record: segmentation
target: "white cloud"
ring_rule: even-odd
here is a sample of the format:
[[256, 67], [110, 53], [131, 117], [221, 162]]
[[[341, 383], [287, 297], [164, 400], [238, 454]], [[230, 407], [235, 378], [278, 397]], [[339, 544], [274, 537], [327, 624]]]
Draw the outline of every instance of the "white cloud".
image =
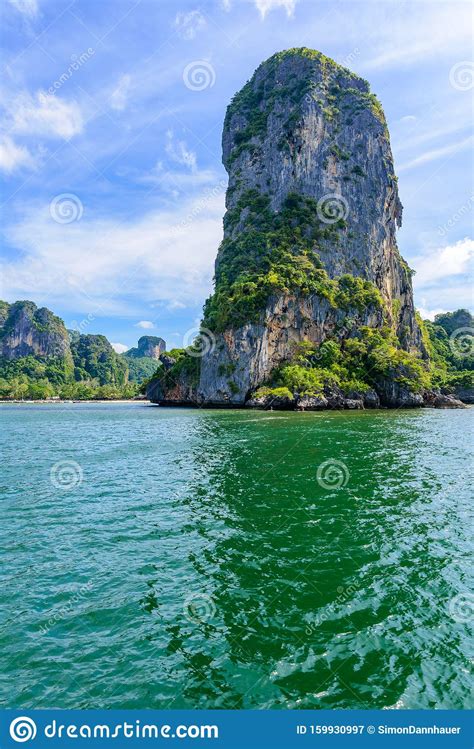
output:
[[[455, 12], [449, 3], [430, 3], [428, 12], [426, 3], [412, 3], [410, 9], [410, 19], [408, 24], [405, 10], [394, 13], [394, 4], [370, 2], [367, 6], [368, 11], [360, 19], [359, 32], [363, 23], [367, 26], [366, 39], [373, 38], [373, 29], [377, 29], [377, 39], [374, 44], [372, 57], [361, 65], [361, 70], [366, 71], [387, 69], [393, 67], [400, 68], [409, 68], [421, 61], [425, 66], [428, 59], [454, 56], [453, 61], [459, 60], [459, 51], [464, 44], [469, 49], [472, 44], [472, 23], [470, 2], [457, 3]], [[449, 66], [445, 75], [448, 80]]]
[[35, 18], [38, 14], [38, 5], [37, 0], [9, 0], [10, 4], [18, 11], [29, 19]]
[[186, 308], [186, 305], [178, 300], [171, 300], [167, 306], [167, 309], [171, 311], [178, 309], [182, 309]]
[[[421, 316], [423, 320], [429, 320], [433, 321], [436, 315], [447, 311], [446, 308], [442, 308], [428, 309], [428, 306], [417, 306], [417, 310]], [[423, 305], [427, 305], [428, 304], [426, 299], [423, 299], [422, 302]]]
[[206, 20], [199, 10], [194, 10], [187, 13], [182, 12], [178, 12], [173, 25], [177, 29], [177, 33], [184, 39], [189, 40], [195, 38], [197, 34], [207, 26]]
[[151, 321], [142, 320], [135, 324], [135, 328], [136, 327], [144, 329], [153, 329], [155, 326], [153, 322]]
[[26, 147], [22, 146], [17, 146], [10, 137], [5, 136], [0, 143], [0, 169], [6, 173], [11, 174], [21, 168], [35, 169], [37, 165], [35, 159]]
[[168, 156], [175, 162], [188, 168], [191, 172], [195, 172], [197, 167], [197, 161], [195, 153], [189, 149], [184, 141], [176, 141], [172, 130], [168, 130], [166, 135], [167, 139], [165, 150]]
[[269, 12], [277, 8], [284, 8], [289, 18], [294, 15], [297, 0], [254, 0], [256, 8], [257, 8], [263, 20], [268, 13]]
[[121, 76], [115, 89], [110, 96], [110, 104], [111, 108], [117, 111], [123, 111], [125, 108], [131, 83], [131, 77], [128, 73]]
[[460, 152], [470, 146], [473, 143], [474, 135], [452, 144], [429, 151], [399, 166], [397, 170], [400, 173], [440, 158]]
[[218, 186], [219, 191], [224, 192], [228, 181], [223, 179], [219, 181], [219, 177], [215, 171], [204, 169], [191, 172], [187, 171], [185, 172], [175, 169], [164, 169], [162, 163], [158, 162], [152, 170], [147, 174], [136, 177], [136, 181], [143, 184], [159, 185], [162, 190], [166, 190], [171, 194], [176, 194], [180, 195], [183, 192], [191, 193], [203, 186], [207, 185]]
[[125, 351], [129, 350], [129, 346], [126, 345], [121, 343], [115, 343], [111, 342], [111, 345], [116, 352], [120, 354], [120, 353], [124, 353]]
[[448, 278], [461, 275], [467, 272], [469, 267], [470, 262], [474, 256], [474, 239], [466, 238], [455, 243], [415, 259], [412, 264], [416, 270], [416, 274], [414, 278], [414, 283], [416, 287], [429, 286], [441, 280], [445, 281]]
[[68, 139], [83, 131], [83, 118], [79, 106], [75, 101], [67, 102], [55, 95], [46, 93], [39, 90], [34, 97], [27, 93], [23, 93], [14, 98], [7, 107], [7, 116], [11, 121], [11, 129], [17, 133], [38, 135], [47, 137], [58, 136]]
[[183, 200], [166, 208], [154, 209], [134, 220], [102, 218], [92, 209], [78, 221], [68, 224], [58, 224], [51, 219], [49, 204], [25, 204], [22, 218], [5, 230], [7, 240], [17, 251], [16, 256], [4, 259], [0, 268], [5, 294], [9, 298], [47, 298], [53, 307], [74, 305], [75, 309], [114, 315], [136, 315], [135, 319], [140, 320], [134, 299], [139, 298], [141, 304], [161, 301], [165, 305], [177, 301], [188, 306], [201, 304], [210, 292], [216, 252], [222, 238], [222, 216], [224, 212], [224, 191], [217, 185], [215, 191], [208, 188], [193, 200]]

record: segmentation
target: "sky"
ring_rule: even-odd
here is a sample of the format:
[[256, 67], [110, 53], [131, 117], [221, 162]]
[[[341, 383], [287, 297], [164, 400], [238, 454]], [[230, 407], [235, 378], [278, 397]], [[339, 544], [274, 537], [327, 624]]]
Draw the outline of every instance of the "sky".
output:
[[189, 344], [197, 331], [204, 301], [212, 289], [213, 264], [221, 238], [227, 176], [221, 162], [221, 131], [227, 104], [262, 61], [281, 49], [303, 46], [317, 49], [367, 79], [386, 111], [404, 214], [398, 242], [402, 254], [414, 270], [415, 301], [423, 316], [432, 318], [437, 312], [472, 306], [473, 113], [472, 8], [470, 2], [339, 0], [172, 0], [2, 0], [2, 74], [0, 88], [0, 159], [2, 226], [0, 299], [30, 299], [62, 316], [68, 328], [107, 335], [118, 351], [130, 348], [142, 334], [163, 336], [169, 348]]

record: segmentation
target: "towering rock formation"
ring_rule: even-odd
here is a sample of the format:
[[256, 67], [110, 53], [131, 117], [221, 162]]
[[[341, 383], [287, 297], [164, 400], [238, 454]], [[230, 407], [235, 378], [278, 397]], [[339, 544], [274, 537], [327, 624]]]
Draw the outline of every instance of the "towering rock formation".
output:
[[[386, 405], [421, 404], [419, 391], [428, 354], [414, 310], [410, 269], [399, 254], [395, 237], [402, 215], [387, 128], [382, 108], [365, 81], [318, 52], [302, 48], [276, 54], [260, 66], [251, 79], [234, 98], [226, 113], [223, 136], [223, 161], [229, 176], [223, 239], [216, 261], [214, 295], [206, 302], [201, 339], [202, 357], [191, 351], [151, 385], [148, 393], [154, 401], [171, 403], [191, 401], [213, 405], [243, 405], [261, 385], [287, 385], [281, 366], [293, 362], [321, 370], [321, 343], [330, 340], [337, 344], [339, 360], [351, 382], [355, 376], [376, 391]], [[311, 388], [303, 385], [292, 396], [310, 395]], [[301, 348], [312, 353], [302, 363]]]
[[127, 357], [136, 358], [144, 357], [159, 360], [161, 354], [165, 352], [166, 348], [166, 342], [161, 337], [145, 335], [139, 338], [137, 347], [132, 348], [125, 352]]

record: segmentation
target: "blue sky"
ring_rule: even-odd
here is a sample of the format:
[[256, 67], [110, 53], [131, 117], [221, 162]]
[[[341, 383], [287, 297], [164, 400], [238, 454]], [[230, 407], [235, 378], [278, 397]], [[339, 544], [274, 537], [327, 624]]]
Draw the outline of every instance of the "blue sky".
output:
[[69, 326], [91, 333], [104, 332], [114, 344], [130, 347], [144, 333], [163, 336], [170, 347], [189, 342], [212, 284], [213, 264], [222, 233], [226, 174], [221, 164], [221, 132], [226, 105], [262, 61], [277, 51], [296, 46], [314, 47], [368, 79], [383, 105], [389, 125], [404, 214], [398, 246], [415, 271], [416, 304], [426, 316], [472, 304], [469, 269], [473, 251], [472, 114], [473, 72], [470, 2], [416, 2], [288, 0], [209, 0], [202, 2], [154, 0], [5, 0], [2, 5], [2, 55], [0, 172], [2, 177], [2, 299], [30, 299], [57, 312]]

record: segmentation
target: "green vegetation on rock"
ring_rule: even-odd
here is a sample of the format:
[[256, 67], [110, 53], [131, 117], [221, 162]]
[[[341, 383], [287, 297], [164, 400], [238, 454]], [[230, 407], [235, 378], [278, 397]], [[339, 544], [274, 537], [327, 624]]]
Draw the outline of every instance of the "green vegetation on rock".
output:
[[162, 338], [144, 336], [139, 342], [139, 349], [133, 350], [130, 358], [117, 354], [104, 335], [83, 335], [76, 331], [67, 331], [62, 320], [46, 308], [38, 308], [32, 301], [19, 301], [12, 304], [0, 301], [0, 399], [43, 399], [52, 398], [75, 399], [107, 399], [130, 398], [138, 394], [140, 383], [154, 374], [160, 365], [156, 359], [132, 354], [146, 350], [145, 345], [166, 347]]
[[128, 368], [128, 377], [130, 381], [140, 383], [150, 378], [159, 370], [160, 364], [158, 360], [147, 357], [130, 357], [126, 354], [119, 355], [124, 359]]
[[241, 198], [234, 209], [226, 213], [225, 228], [230, 231], [238, 225], [239, 231], [223, 240], [216, 269], [216, 291], [205, 303], [203, 325], [217, 333], [229, 328], [237, 328], [249, 322], [258, 322], [270, 296], [279, 292], [287, 293], [314, 294], [327, 300], [332, 307], [345, 309], [354, 308], [382, 307], [382, 299], [377, 287], [369, 281], [346, 274], [337, 279], [330, 279], [317, 253], [318, 240], [331, 238], [337, 241], [339, 231], [343, 225], [342, 220], [329, 224], [323, 222], [318, 216], [316, 200], [293, 193], [288, 195], [280, 211], [276, 213], [270, 210], [268, 197], [250, 189]]
[[306, 341], [295, 346], [290, 360], [276, 368], [266, 384], [254, 394], [275, 396], [275, 390], [287, 389], [293, 398], [294, 394], [315, 396], [324, 394], [326, 389], [336, 386], [347, 395], [352, 392], [363, 393], [378, 386], [383, 379], [389, 379], [415, 393], [438, 386], [448, 391], [457, 387], [470, 388], [474, 387], [474, 356], [472, 352], [472, 333], [470, 341], [470, 351], [466, 353], [456, 348], [456, 331], [473, 328], [474, 320], [467, 310], [459, 310], [454, 313], [446, 313], [437, 316], [434, 323], [417, 319], [430, 355], [430, 362], [423, 360], [417, 355], [402, 350], [393, 331], [388, 325], [376, 330], [365, 326], [353, 331], [349, 337], [342, 340], [329, 338], [318, 346]]
[[101, 335], [80, 335], [77, 339], [73, 338], [71, 342], [71, 349], [74, 361], [75, 377], [77, 381], [89, 378], [97, 379], [101, 385], [115, 385], [120, 386], [125, 384], [127, 380], [127, 364], [114, 350], [105, 336]]
[[474, 387], [474, 351], [473, 346], [474, 318], [468, 310], [461, 309], [454, 312], [437, 314], [433, 323], [427, 320], [422, 322], [422, 327], [424, 338], [430, 354], [431, 364], [431, 376], [434, 385], [454, 390], [457, 386]]
[[165, 355], [167, 359], [172, 365], [162, 373], [159, 373], [159, 377], [167, 387], [172, 387], [182, 376], [186, 377], [186, 381], [192, 386], [196, 386], [199, 382], [200, 368], [200, 362], [199, 349], [194, 345], [186, 349], [172, 349]]
[[345, 339], [341, 340], [329, 338], [319, 346], [306, 341], [295, 346], [290, 360], [277, 367], [273, 372], [267, 386], [272, 388], [285, 386], [292, 394], [307, 395], [322, 395], [326, 388], [338, 387], [347, 395], [353, 392], [364, 393], [373, 388], [384, 378], [389, 378], [415, 392], [419, 392], [430, 386], [430, 376], [426, 363], [416, 355], [401, 350], [392, 329], [388, 326], [378, 329], [362, 326]]

